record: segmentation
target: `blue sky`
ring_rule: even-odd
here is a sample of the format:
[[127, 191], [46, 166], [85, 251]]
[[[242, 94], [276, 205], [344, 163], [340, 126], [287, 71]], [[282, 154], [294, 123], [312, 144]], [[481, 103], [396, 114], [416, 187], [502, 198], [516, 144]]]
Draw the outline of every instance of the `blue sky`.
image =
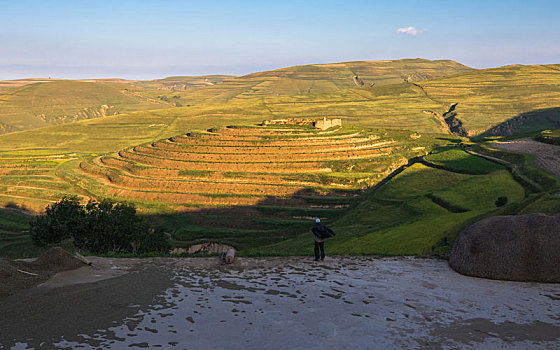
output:
[[116, 77], [145, 79], [176, 75], [219, 74], [242, 74], [300, 64], [421, 57], [431, 59], [452, 59], [476, 68], [493, 67], [516, 63], [525, 64], [560, 63], [560, 1], [476, 1], [440, 1], [420, 0], [366, 1], [356, 0], [334, 1], [174, 1], [170, 0], [150, 1], [106, 1], [102, 0], [54, 1], [7, 0], [2, 3], [0, 14], [0, 79], [51, 76], [61, 78]]

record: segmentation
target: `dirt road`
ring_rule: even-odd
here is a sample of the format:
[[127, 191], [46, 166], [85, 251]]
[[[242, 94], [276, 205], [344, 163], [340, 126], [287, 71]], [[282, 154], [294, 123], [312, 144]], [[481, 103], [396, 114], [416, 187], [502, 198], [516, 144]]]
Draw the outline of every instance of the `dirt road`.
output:
[[528, 154], [535, 156], [535, 161], [536, 165], [548, 171], [556, 176], [560, 177], [560, 146], [543, 143], [528, 138], [524, 138], [503, 142], [490, 143], [490, 147], [506, 151]]
[[257, 259], [241, 258], [233, 265], [220, 268], [215, 259], [136, 259], [110, 260], [93, 258], [95, 268], [87, 267], [59, 274], [43, 286], [0, 300], [0, 348], [120, 349], [128, 348], [205, 349], [223, 348], [264, 349], [392, 349], [397, 348], [424, 349], [470, 348], [475, 349], [556, 349], [560, 347], [560, 285], [493, 281], [462, 276], [449, 269], [446, 261], [410, 258], [385, 259], [333, 257], [322, 263], [313, 263], [307, 257]]

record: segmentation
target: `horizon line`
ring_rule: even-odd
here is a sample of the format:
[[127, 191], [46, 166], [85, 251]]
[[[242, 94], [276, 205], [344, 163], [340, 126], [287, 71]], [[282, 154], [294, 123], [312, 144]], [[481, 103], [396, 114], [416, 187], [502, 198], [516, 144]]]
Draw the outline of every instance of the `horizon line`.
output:
[[[148, 81], [176, 77], [194, 77], [217, 76], [231, 76], [235, 78], [257, 73], [280, 70], [295, 67], [314, 65], [322, 65], [337, 64], [359, 62], [377, 62], [392, 61], [415, 60], [438, 61], [451, 61], [457, 63], [474, 70], [479, 70], [500, 68], [512, 66], [536, 66], [560, 64], [560, 63], [510, 63], [496, 66], [478, 67], [469, 66], [456, 60], [446, 58], [430, 59], [418, 57], [406, 57], [402, 58], [396, 58], [369, 60], [367, 59], [361, 60], [339, 61], [333, 61], [318, 63], [305, 63], [292, 65], [288, 65], [270, 69], [252, 71], [242, 74], [227, 73], [191, 74], [184, 74], [158, 75], [153, 78], [143, 79], [127, 78], [123, 76], [118, 76], [110, 75], [97, 77], [93, 74], [92, 76], [72, 77], [65, 78], [53, 76], [31, 76], [20, 78], [0, 78], [0, 81], [14, 81], [37, 80], [114, 80], [137, 81]], [[66, 67], [77, 67], [70, 65]], [[54, 66], [63, 68], [65, 66]], [[26, 65], [29, 66], [41, 66], [35, 65]]]

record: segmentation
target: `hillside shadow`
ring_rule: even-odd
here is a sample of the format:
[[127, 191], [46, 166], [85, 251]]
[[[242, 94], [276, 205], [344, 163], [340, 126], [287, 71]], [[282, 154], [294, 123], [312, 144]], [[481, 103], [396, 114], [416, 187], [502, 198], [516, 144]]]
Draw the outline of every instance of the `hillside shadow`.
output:
[[519, 134], [535, 132], [543, 130], [560, 128], [560, 107], [556, 107], [552, 108], [540, 109], [520, 114], [493, 127], [492, 127], [476, 137], [509, 136]]
[[354, 203], [359, 199], [359, 191], [338, 191], [326, 193], [320, 193], [314, 190], [304, 189], [298, 191], [287, 197], [280, 197], [268, 196], [252, 205], [235, 205], [220, 207], [190, 208], [186, 207], [174, 213], [153, 215], [142, 215], [146, 220], [156, 226], [161, 226], [175, 242], [179, 246], [186, 246], [202, 243], [214, 243], [227, 244], [239, 249], [243, 249], [271, 244], [297, 236], [310, 230], [316, 218], [326, 222], [331, 222], [345, 212]]
[[457, 138], [445, 137], [438, 137], [435, 139], [446, 141], [453, 144], [459, 144], [463, 142], [463, 140]]
[[[267, 196], [252, 205], [236, 205], [194, 208], [186, 206], [174, 212], [158, 214], [139, 214], [152, 228], [161, 227], [172, 240], [172, 247], [187, 247], [197, 244], [211, 243], [232, 246], [239, 250], [261, 247], [279, 242], [309, 232], [317, 217], [328, 224], [345, 213], [352, 204], [359, 200], [359, 191], [339, 190], [321, 193], [312, 189], [301, 189], [286, 197]], [[37, 256], [44, 250], [33, 245], [29, 237], [29, 223], [33, 216], [23, 210], [21, 205], [9, 203], [0, 208], [0, 230], [4, 230], [6, 234], [0, 234], [0, 256], [14, 258]]]

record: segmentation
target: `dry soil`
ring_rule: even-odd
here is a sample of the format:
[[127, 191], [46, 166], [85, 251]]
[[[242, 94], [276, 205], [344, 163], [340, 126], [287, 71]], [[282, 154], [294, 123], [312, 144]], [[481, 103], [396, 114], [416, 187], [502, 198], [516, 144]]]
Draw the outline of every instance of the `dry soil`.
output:
[[328, 257], [325, 262], [314, 263], [308, 257], [287, 258], [240, 258], [232, 265], [220, 265], [215, 258], [102, 259], [92, 258], [95, 265], [61, 273], [42, 285], [0, 300], [0, 348], [121, 349], [125, 348], [200, 349], [406, 349], [560, 349], [560, 285], [496, 281], [466, 277], [452, 271], [445, 260], [402, 258]]

